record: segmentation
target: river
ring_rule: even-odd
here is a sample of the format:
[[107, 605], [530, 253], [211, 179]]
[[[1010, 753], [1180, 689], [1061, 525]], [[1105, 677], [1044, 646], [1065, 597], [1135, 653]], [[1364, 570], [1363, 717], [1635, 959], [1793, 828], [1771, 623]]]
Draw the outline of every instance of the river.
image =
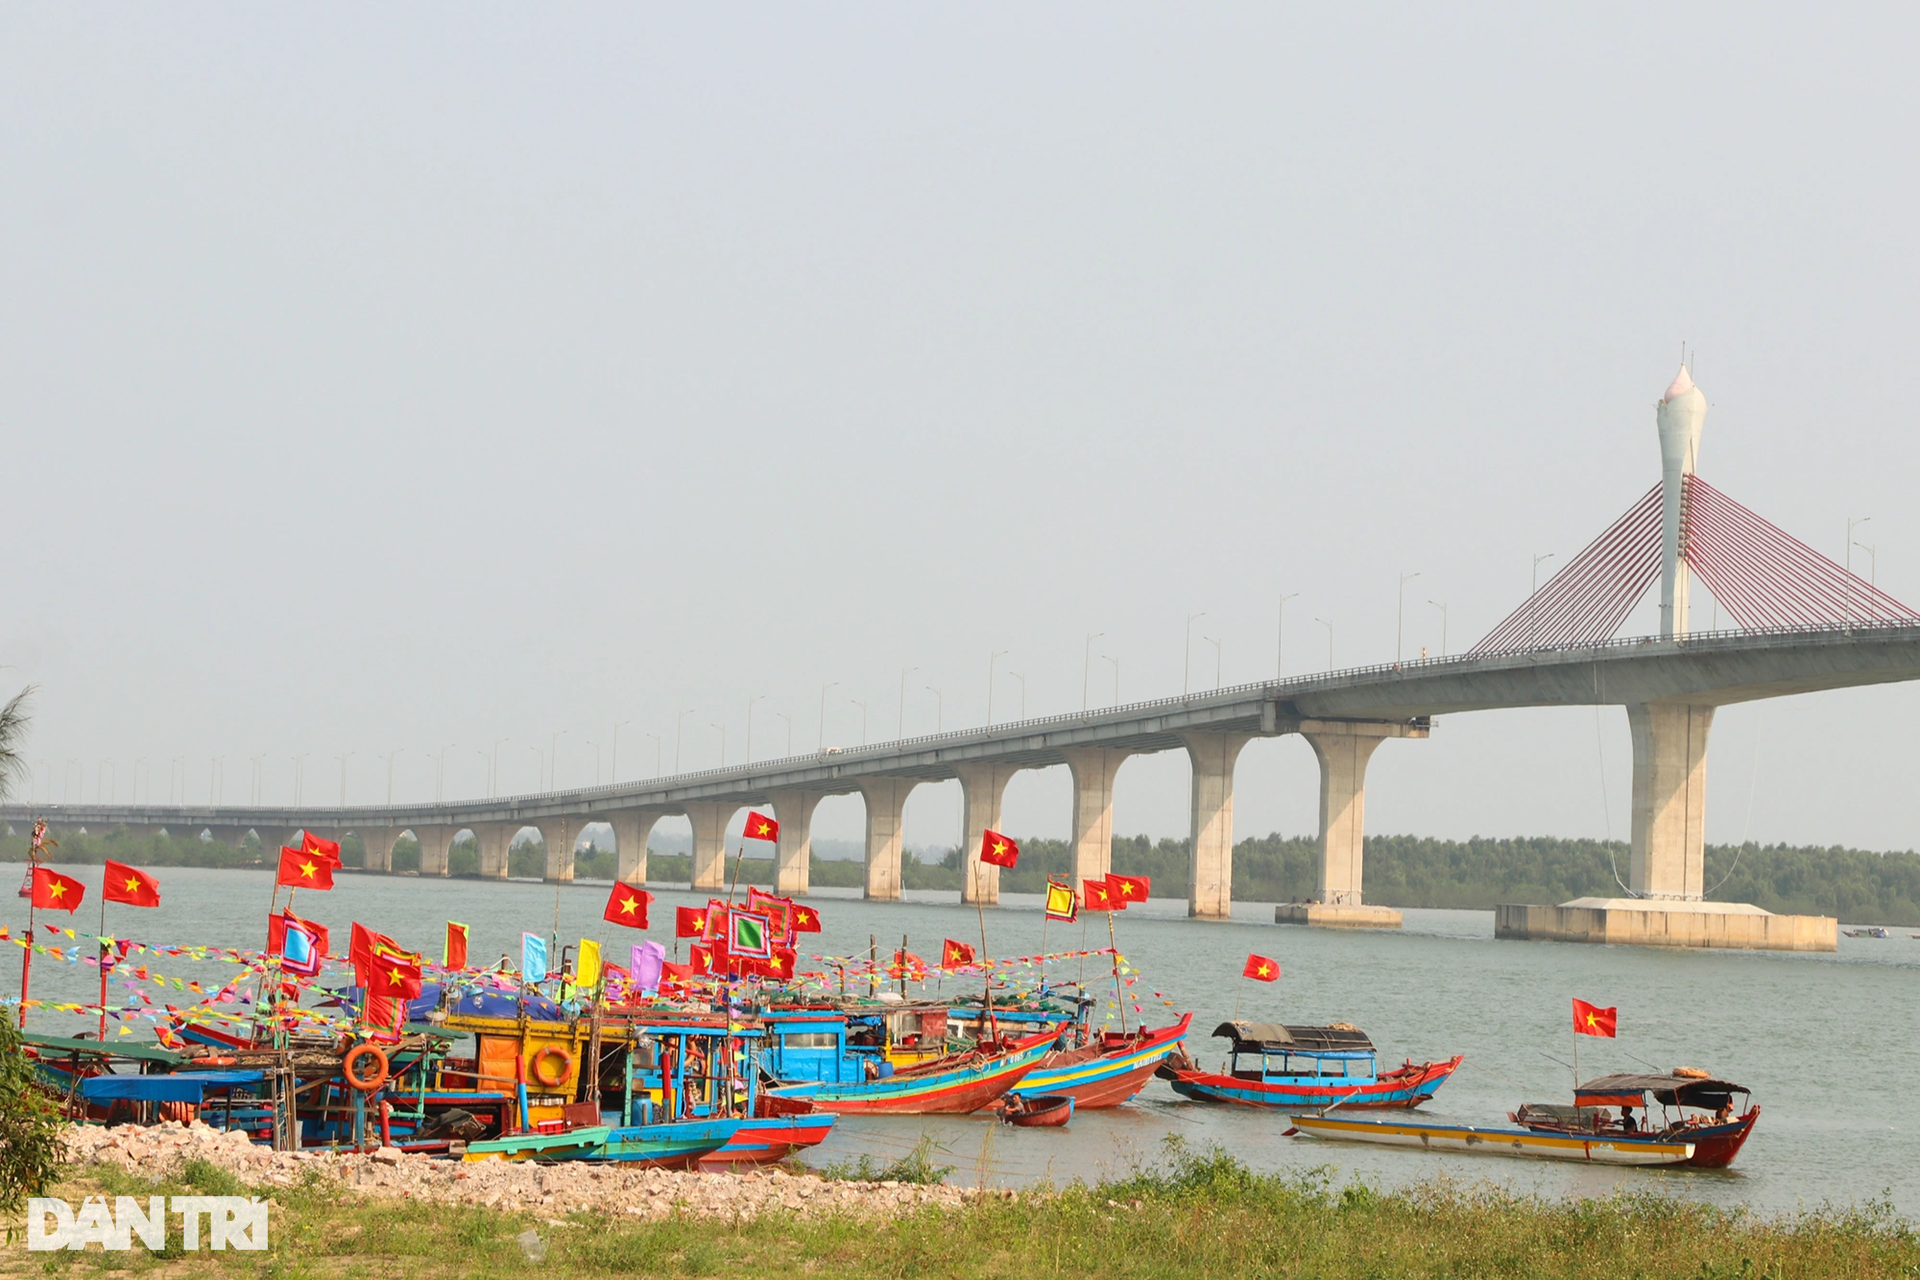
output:
[[[1519, 1101], [1566, 1101], [1571, 1072], [1548, 1057], [1571, 1058], [1571, 998], [1620, 1008], [1620, 1038], [1580, 1042], [1582, 1075], [1694, 1065], [1749, 1086], [1764, 1114], [1733, 1170], [1723, 1171], [1618, 1170], [1342, 1146], [1283, 1136], [1284, 1115], [1188, 1102], [1157, 1080], [1129, 1107], [1077, 1115], [1067, 1130], [1018, 1130], [970, 1117], [847, 1117], [811, 1162], [895, 1158], [930, 1134], [955, 1181], [1012, 1186], [1104, 1176], [1156, 1158], [1169, 1135], [1201, 1148], [1217, 1145], [1259, 1169], [1329, 1172], [1384, 1187], [1444, 1175], [1553, 1196], [1640, 1188], [1772, 1212], [1887, 1199], [1902, 1216], [1920, 1219], [1920, 1119], [1903, 1109], [1917, 1050], [1913, 998], [1920, 975], [1920, 942], [1898, 929], [1891, 940], [1841, 938], [1838, 954], [1678, 951], [1495, 941], [1491, 912], [1408, 910], [1403, 930], [1354, 932], [1273, 926], [1271, 905], [1237, 903], [1232, 924], [1189, 922], [1181, 901], [1153, 900], [1114, 919], [1121, 951], [1143, 972], [1136, 996], [1154, 1025], [1190, 1009], [1196, 1017], [1190, 1052], [1216, 1066], [1224, 1045], [1207, 1034], [1229, 1016], [1297, 1023], [1355, 1022], [1372, 1036], [1384, 1062], [1467, 1056], [1425, 1114], [1466, 1123], [1497, 1123]], [[705, 901], [682, 888], [654, 884], [653, 927], [643, 935], [600, 922], [608, 888], [342, 875], [334, 892], [302, 894], [300, 912], [332, 928], [337, 952], [356, 918], [437, 959], [444, 920], [470, 924], [475, 964], [517, 949], [521, 929], [562, 936], [603, 938], [615, 951], [644, 936], [672, 944], [672, 907]], [[107, 933], [146, 941], [260, 947], [271, 883], [264, 872], [163, 868], [161, 908], [108, 907]], [[870, 936], [937, 961], [943, 937], [979, 943], [977, 914], [940, 893], [910, 893], [903, 904], [867, 904], [850, 891], [816, 892], [824, 929], [804, 950], [827, 955], [866, 954]], [[1039, 899], [1017, 895], [986, 915], [987, 944], [998, 956], [1041, 951]], [[36, 957], [34, 997], [92, 1003], [98, 992], [93, 969]], [[224, 983], [232, 967], [145, 957], [155, 971]], [[98, 868], [79, 868], [89, 898], [70, 923], [89, 935], [98, 929]], [[1284, 977], [1269, 985], [1238, 978], [1250, 951], [1279, 960]], [[1052, 925], [1047, 950], [1080, 947], [1081, 927]], [[29, 1026], [52, 1031], [78, 1026], [71, 1018], [35, 1010]], [[1093, 916], [1086, 946], [1105, 946], [1105, 923]]]

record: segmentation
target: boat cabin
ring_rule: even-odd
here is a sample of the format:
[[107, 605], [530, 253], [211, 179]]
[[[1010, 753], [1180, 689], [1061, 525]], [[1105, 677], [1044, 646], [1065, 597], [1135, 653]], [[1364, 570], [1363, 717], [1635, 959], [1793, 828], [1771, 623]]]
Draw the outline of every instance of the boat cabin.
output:
[[1227, 1074], [1242, 1080], [1261, 1081], [1337, 1080], [1372, 1081], [1378, 1077], [1377, 1052], [1367, 1034], [1350, 1024], [1303, 1026], [1231, 1021], [1219, 1024], [1212, 1036], [1228, 1040], [1231, 1046]]

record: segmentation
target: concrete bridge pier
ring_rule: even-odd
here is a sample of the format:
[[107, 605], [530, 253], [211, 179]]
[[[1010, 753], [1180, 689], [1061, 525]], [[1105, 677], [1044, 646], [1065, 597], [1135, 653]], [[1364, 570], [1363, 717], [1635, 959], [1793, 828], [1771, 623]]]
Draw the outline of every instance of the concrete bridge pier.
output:
[[479, 876], [483, 879], [503, 880], [508, 879], [510, 844], [519, 829], [518, 824], [511, 823], [483, 825], [475, 830], [479, 856]]
[[208, 828], [213, 840], [234, 849], [239, 849], [244, 843], [247, 832], [252, 828], [246, 827], [219, 826]]
[[445, 877], [448, 873], [450, 850], [456, 829], [447, 825], [414, 828], [414, 833], [419, 846], [419, 862], [418, 875], [423, 876]]
[[685, 810], [692, 829], [691, 887], [697, 890], [722, 891], [727, 886], [725, 836], [726, 825], [738, 806], [729, 802], [698, 801], [687, 804]]
[[1715, 707], [1647, 702], [1626, 706], [1633, 752], [1631, 826], [1630, 887], [1636, 895], [1667, 898], [1700, 899], [1704, 894], [1704, 808], [1706, 749]]
[[662, 810], [642, 809], [614, 813], [608, 817], [615, 834], [617, 858], [616, 879], [621, 883], [638, 886], [646, 884], [648, 845], [653, 829], [664, 814]]
[[859, 782], [866, 806], [865, 899], [879, 901], [896, 901], [900, 899], [903, 885], [902, 862], [902, 843], [905, 802], [918, 781], [906, 778], [881, 778]]
[[1005, 789], [1017, 769], [1010, 765], [986, 763], [958, 766], [957, 773], [963, 793], [962, 871], [962, 902], [997, 906], [1000, 895], [1000, 867], [981, 861], [980, 857], [985, 831], [1000, 829]]
[[1188, 732], [1179, 735], [1189, 754], [1192, 766], [1189, 913], [1190, 918], [1221, 920], [1231, 919], [1233, 828], [1232, 818], [1234, 769], [1240, 752], [1253, 735], [1235, 732]]
[[809, 790], [785, 790], [770, 793], [769, 799], [779, 824], [775, 871], [775, 892], [782, 895], [805, 895], [809, 891], [811, 847], [810, 827], [813, 814], [826, 793]]
[[1062, 751], [1073, 777], [1074, 791], [1073, 817], [1074, 847], [1073, 881], [1076, 891], [1088, 880], [1104, 878], [1111, 871], [1113, 777], [1131, 752], [1112, 748], [1075, 748]]
[[1389, 737], [1426, 737], [1426, 729], [1396, 722], [1331, 722], [1302, 726], [1301, 731], [1316, 755], [1320, 769], [1320, 867], [1317, 902], [1277, 906], [1275, 922], [1344, 927], [1400, 927], [1402, 920], [1399, 910], [1363, 904], [1365, 775], [1373, 752]]
[[391, 870], [391, 855], [393, 847], [400, 833], [392, 829], [375, 829], [357, 831], [363, 846], [363, 871], [386, 873]]
[[545, 869], [543, 877], [544, 882], [572, 883], [574, 877], [574, 845], [579, 833], [579, 826], [569, 819], [563, 816], [544, 819], [538, 823], [545, 847]]

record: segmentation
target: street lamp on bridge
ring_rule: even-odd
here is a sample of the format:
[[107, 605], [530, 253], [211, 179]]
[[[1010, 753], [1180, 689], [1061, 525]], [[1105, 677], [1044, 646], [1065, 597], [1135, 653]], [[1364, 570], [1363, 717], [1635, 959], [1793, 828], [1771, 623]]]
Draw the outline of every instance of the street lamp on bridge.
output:
[[1528, 647], [1533, 647], [1537, 637], [1537, 609], [1538, 569], [1543, 562], [1554, 557], [1555, 553], [1544, 553], [1533, 555], [1532, 581], [1528, 603], [1529, 620], [1528, 637]]
[[684, 715], [693, 713], [695, 709], [687, 709], [679, 711], [676, 723], [676, 775], [680, 773], [681, 769]]
[[397, 757], [404, 752], [405, 748], [395, 748], [384, 757], [387, 764], [387, 806], [391, 806], [393, 802], [394, 763]]
[[311, 753], [303, 753], [289, 757], [295, 768], [295, 793], [294, 804], [296, 808], [301, 805], [303, 796], [304, 772], [304, 761]]
[[1447, 639], [1448, 603], [1428, 600], [1429, 605], [1436, 608], [1442, 613], [1442, 652], [1441, 657], [1447, 657]]
[[1120, 702], [1120, 661], [1115, 657], [1103, 654], [1103, 660], [1112, 664], [1114, 677], [1114, 706], [1118, 706]]
[[1104, 637], [1106, 633], [1092, 633], [1087, 635], [1083, 652], [1083, 714], [1088, 710], [1091, 642], [1095, 639]]
[[944, 700], [942, 691], [931, 686], [926, 686], [927, 691], [935, 693], [937, 702], [936, 717], [936, 734], [942, 731], [943, 723], [943, 714]]
[[1183, 661], [1183, 697], [1190, 692], [1191, 629], [1194, 621], [1206, 617], [1206, 613], [1202, 611], [1188, 615], [1186, 620], [1185, 649]]
[[663, 741], [662, 736], [647, 731], [644, 736], [653, 739], [656, 745], [656, 767], [653, 777], [658, 778], [661, 773], [662, 763]]
[[1298, 597], [1299, 593], [1280, 594], [1278, 601], [1276, 633], [1276, 680], [1283, 678], [1284, 636], [1284, 606], [1287, 601]]
[[710, 726], [717, 730], [720, 736], [720, 767], [724, 769], [726, 760], [726, 729], [723, 724], [710, 722]]
[[851, 703], [860, 707], [862, 714], [862, 725], [861, 746], [867, 745], [868, 737], [868, 703], [858, 699], [849, 699]]
[[1422, 575], [1419, 571], [1409, 574], [1399, 574], [1399, 581], [1397, 599], [1396, 630], [1396, 663], [1401, 661], [1403, 654], [1404, 586], [1409, 581]]
[[994, 668], [998, 658], [1006, 655], [1009, 651], [994, 651], [989, 654], [989, 677], [987, 687], [986, 716], [986, 724], [990, 727], [993, 721]]
[[824, 751], [824, 735], [826, 702], [828, 691], [840, 682], [824, 683], [821, 688], [819, 720], [818, 725], [818, 750]]
[[792, 718], [790, 714], [775, 712], [776, 716], [784, 721], [786, 726], [786, 740], [785, 757], [790, 759], [792, 755]]
[[1334, 648], [1333, 637], [1334, 627], [1332, 621], [1317, 618], [1314, 620], [1327, 629], [1329, 662], [1328, 671], [1332, 672], [1334, 668]]
[[617, 783], [617, 757], [618, 737], [621, 728], [633, 722], [629, 721], [615, 722], [612, 732], [610, 749], [608, 781], [610, 785]]
[[767, 695], [754, 695], [749, 698], [747, 710], [745, 745], [745, 762], [750, 764], [752, 757], [752, 726], [754, 706], [758, 701], [765, 700]]
[[1021, 673], [1010, 671], [1009, 676], [1019, 681], [1020, 685], [1020, 720], [1024, 721], [1026, 717], [1026, 677]]
[[339, 807], [343, 809], [346, 807], [345, 798], [345, 762], [358, 751], [350, 751], [342, 755], [336, 757], [339, 767]]
[[896, 736], [896, 740], [904, 739], [904, 688], [907, 674], [918, 671], [917, 667], [903, 668], [901, 672], [898, 705], [898, 720]]
[[1222, 656], [1222, 643], [1220, 639], [1203, 635], [1202, 639], [1216, 648], [1216, 692], [1221, 686]]

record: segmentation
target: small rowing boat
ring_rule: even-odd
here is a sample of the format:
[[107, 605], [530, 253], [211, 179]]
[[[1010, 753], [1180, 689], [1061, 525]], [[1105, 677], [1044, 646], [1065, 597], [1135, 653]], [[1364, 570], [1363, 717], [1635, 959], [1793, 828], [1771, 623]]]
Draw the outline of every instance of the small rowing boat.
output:
[[1681, 1165], [1692, 1159], [1695, 1149], [1693, 1142], [1673, 1140], [1657, 1135], [1643, 1135], [1552, 1132], [1525, 1128], [1498, 1128], [1438, 1123], [1416, 1118], [1384, 1118], [1335, 1115], [1294, 1115], [1291, 1121], [1300, 1134], [1328, 1139], [1463, 1153], [1512, 1156], [1625, 1166]]
[[1001, 1106], [1001, 1117], [1006, 1123], [1020, 1127], [1065, 1127], [1075, 1111], [1075, 1101], [1070, 1095], [1050, 1096], [1041, 1095], [1026, 1097], [1009, 1094]]

